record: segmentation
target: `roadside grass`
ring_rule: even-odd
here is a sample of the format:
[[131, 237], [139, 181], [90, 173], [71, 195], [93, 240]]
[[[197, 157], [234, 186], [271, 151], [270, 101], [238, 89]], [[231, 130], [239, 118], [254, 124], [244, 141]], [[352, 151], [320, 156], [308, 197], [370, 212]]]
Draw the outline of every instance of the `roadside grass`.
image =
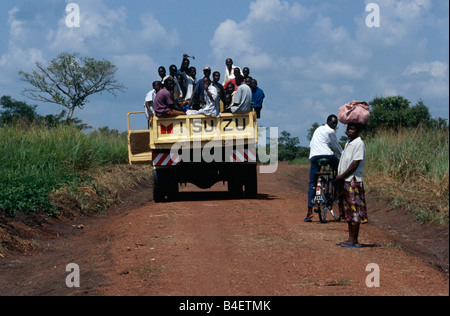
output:
[[309, 158], [307, 157], [299, 157], [301, 158], [297, 158], [289, 162], [289, 165], [309, 165], [310, 163]]
[[[121, 173], [115, 169], [117, 165], [128, 163], [126, 136], [112, 133], [95, 131], [90, 133], [84, 133], [74, 126], [62, 126], [54, 128], [35, 126], [11, 126], [0, 129], [0, 213], [11, 215], [21, 212], [27, 213], [34, 212], [53, 215], [58, 213], [58, 199], [61, 203], [63, 195], [72, 198], [77, 207], [82, 210], [88, 208], [103, 212], [112, 202], [111, 198], [114, 194], [112, 187], [118, 183]], [[91, 199], [95, 195], [97, 199]]]
[[448, 225], [449, 219], [449, 135], [448, 130], [432, 130], [419, 127], [415, 129], [404, 129], [397, 132], [387, 131], [380, 132], [374, 137], [365, 140], [367, 153], [366, 176], [368, 189], [374, 191], [393, 206], [405, 208], [412, 212], [419, 220], [425, 223], [434, 222], [440, 224]]

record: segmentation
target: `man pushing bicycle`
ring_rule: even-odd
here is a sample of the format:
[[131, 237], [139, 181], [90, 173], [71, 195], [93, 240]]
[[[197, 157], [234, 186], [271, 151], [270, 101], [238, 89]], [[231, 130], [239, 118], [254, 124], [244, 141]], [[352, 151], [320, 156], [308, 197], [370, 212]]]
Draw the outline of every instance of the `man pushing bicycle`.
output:
[[324, 125], [316, 129], [310, 143], [310, 178], [308, 192], [308, 208], [307, 215], [303, 222], [312, 222], [313, 215], [313, 201], [315, 194], [315, 188], [318, 178], [316, 174], [320, 171], [320, 166], [318, 163], [319, 160], [324, 158], [328, 159], [333, 170], [336, 172], [339, 164], [339, 158], [333, 153], [336, 152], [339, 156], [342, 154], [343, 150], [338, 141], [335, 131], [338, 123], [338, 119], [336, 115], [330, 115], [327, 119], [327, 123]]

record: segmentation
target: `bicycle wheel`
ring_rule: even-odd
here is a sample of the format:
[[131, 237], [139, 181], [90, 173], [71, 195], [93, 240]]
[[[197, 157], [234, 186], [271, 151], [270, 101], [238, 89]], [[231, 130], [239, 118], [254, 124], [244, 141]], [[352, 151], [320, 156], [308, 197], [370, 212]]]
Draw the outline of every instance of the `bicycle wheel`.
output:
[[337, 204], [336, 206], [335, 199], [335, 192], [334, 183], [332, 179], [333, 178], [329, 178], [327, 183], [327, 187], [326, 196], [328, 212], [331, 214], [335, 221], [339, 222], [341, 219], [340, 220], [339, 208]]
[[326, 223], [327, 213], [327, 207], [325, 206], [317, 206], [317, 208], [316, 212], [318, 213], [320, 222], [322, 223]]
[[323, 184], [324, 193], [325, 199], [325, 204], [324, 208], [327, 210], [325, 212], [331, 214], [335, 221], [339, 221], [340, 220], [339, 215], [339, 211], [337, 211], [333, 210], [334, 200], [334, 184], [332, 176], [328, 176], [327, 175], [326, 180]]

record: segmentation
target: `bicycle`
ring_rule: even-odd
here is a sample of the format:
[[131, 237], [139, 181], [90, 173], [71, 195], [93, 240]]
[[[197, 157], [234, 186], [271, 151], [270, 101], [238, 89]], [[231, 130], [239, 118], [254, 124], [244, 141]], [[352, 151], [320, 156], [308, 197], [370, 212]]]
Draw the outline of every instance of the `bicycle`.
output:
[[335, 201], [335, 185], [334, 180], [336, 177], [336, 171], [333, 170], [331, 166], [329, 158], [322, 158], [317, 161], [320, 167], [320, 171], [316, 174], [318, 178], [316, 188], [316, 193], [313, 200], [313, 204], [314, 212], [318, 213], [320, 222], [325, 224], [327, 221], [328, 210], [330, 212], [335, 221], [340, 221], [339, 211], [333, 211], [333, 205]]

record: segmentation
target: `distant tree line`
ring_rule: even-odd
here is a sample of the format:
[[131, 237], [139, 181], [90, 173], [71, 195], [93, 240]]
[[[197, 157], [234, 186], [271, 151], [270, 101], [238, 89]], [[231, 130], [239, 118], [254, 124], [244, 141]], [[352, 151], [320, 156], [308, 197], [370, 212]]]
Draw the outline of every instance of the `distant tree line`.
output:
[[10, 125], [14, 125], [21, 124], [21, 126], [25, 126], [33, 124], [49, 127], [55, 127], [64, 124], [73, 124], [77, 126], [81, 129], [86, 129], [90, 127], [77, 118], [71, 118], [69, 119], [65, 118], [67, 112], [63, 110], [60, 114], [56, 115], [51, 114], [47, 115], [41, 115], [36, 112], [37, 105], [30, 105], [25, 102], [16, 100], [9, 96], [2, 96], [0, 99], [0, 127], [4, 127]]
[[[0, 128], [11, 126], [20, 126], [24, 128], [28, 126], [40, 126], [50, 128], [57, 127], [63, 125], [74, 125], [81, 130], [90, 130], [93, 128], [81, 120], [82, 119], [74, 118], [67, 119], [65, 111], [63, 111], [58, 115], [41, 115], [36, 112], [37, 105], [28, 105], [26, 102], [14, 100], [11, 96], [2, 96], [0, 99]], [[127, 132], [121, 132], [116, 129], [111, 129], [107, 126], [103, 126], [91, 131], [91, 133], [96, 133], [114, 138], [121, 137], [126, 137]]]

